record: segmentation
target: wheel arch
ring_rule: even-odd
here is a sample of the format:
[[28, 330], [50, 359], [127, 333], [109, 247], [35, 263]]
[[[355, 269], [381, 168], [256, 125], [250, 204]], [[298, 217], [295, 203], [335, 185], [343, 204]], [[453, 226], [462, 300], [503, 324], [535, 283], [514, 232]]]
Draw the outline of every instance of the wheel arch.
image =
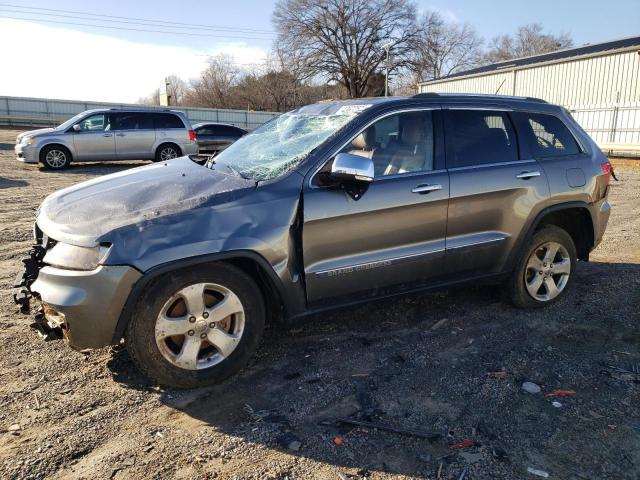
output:
[[180, 156], [184, 155], [183, 149], [178, 142], [174, 141], [170, 139], [162, 139], [156, 146], [154, 150], [154, 158], [157, 158], [157, 155], [159, 151], [163, 146], [170, 145], [176, 147]]
[[594, 221], [589, 206], [586, 202], [578, 201], [573, 201], [554, 205], [545, 208], [538, 213], [524, 230], [511, 254], [508, 265], [510, 271], [514, 268], [519, 252], [526, 241], [538, 230], [545, 225], [554, 225], [565, 230], [570, 235], [574, 242], [576, 249], [578, 259], [587, 261], [589, 258], [589, 254], [594, 245], [595, 236]]
[[64, 143], [57, 141], [51, 141], [53, 142], [46, 143], [40, 146], [37, 154], [38, 162], [43, 162], [43, 154], [44, 150], [50, 147], [55, 147], [62, 148], [68, 152], [70, 156], [69, 162], [74, 161], [75, 154], [74, 149], [68, 145]]
[[178, 260], [159, 265], [147, 271], [134, 285], [125, 303], [117, 323], [112, 340], [112, 344], [118, 344], [123, 336], [137, 302], [144, 291], [153, 281], [168, 273], [210, 263], [226, 263], [241, 269], [255, 280], [263, 295], [268, 316], [272, 318], [277, 317], [283, 309], [286, 309], [284, 288], [276, 273], [266, 259], [254, 251], [246, 250], [223, 252]]

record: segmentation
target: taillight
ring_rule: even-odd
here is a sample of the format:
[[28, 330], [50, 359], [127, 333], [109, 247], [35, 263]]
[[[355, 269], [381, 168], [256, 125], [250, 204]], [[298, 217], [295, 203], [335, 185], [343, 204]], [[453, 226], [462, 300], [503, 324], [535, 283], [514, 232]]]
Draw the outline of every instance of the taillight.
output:
[[196, 135], [195, 131], [191, 130], [188, 131], [188, 132], [190, 140], [192, 141], [196, 141]]
[[605, 176], [606, 182], [608, 185], [611, 176], [612, 170], [612, 165], [608, 162], [602, 162], [601, 165], [602, 171]]

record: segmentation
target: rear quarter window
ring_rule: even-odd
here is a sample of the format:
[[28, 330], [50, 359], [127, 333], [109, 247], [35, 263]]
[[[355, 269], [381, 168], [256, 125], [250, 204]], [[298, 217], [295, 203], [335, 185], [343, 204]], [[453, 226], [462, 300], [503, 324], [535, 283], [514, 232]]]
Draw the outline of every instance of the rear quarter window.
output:
[[525, 119], [525, 132], [532, 154], [535, 158], [556, 157], [575, 155], [582, 152], [575, 138], [571, 132], [561, 119], [553, 115], [523, 112]]
[[185, 128], [185, 127], [182, 121], [177, 115], [173, 114], [154, 114], [154, 125], [156, 129], [168, 129]]

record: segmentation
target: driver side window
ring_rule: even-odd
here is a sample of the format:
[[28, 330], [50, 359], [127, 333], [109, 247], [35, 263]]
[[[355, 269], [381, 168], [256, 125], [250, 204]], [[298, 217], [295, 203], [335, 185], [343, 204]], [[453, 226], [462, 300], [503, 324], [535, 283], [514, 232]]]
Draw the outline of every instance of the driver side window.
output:
[[371, 159], [374, 164], [375, 178], [401, 174], [433, 170], [434, 160], [434, 142], [433, 115], [432, 111], [417, 111], [400, 113], [382, 118], [361, 132], [346, 146], [339, 152], [363, 156]]
[[81, 132], [82, 131], [107, 131], [111, 129], [110, 120], [110, 116], [103, 114], [96, 114], [88, 117], [79, 122]]

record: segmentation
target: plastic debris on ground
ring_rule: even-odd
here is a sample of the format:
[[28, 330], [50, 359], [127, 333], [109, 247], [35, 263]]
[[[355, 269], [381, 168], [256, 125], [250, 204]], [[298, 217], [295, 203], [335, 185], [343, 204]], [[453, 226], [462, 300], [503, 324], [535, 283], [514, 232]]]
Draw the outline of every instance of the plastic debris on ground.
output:
[[460, 442], [448, 445], [450, 449], [460, 449], [472, 447], [474, 444], [473, 440], [465, 439]]
[[527, 471], [530, 474], [544, 478], [549, 478], [549, 474], [546, 472], [542, 470], [536, 469], [529, 467], [528, 466]]
[[547, 397], [563, 397], [576, 394], [576, 390], [567, 390], [557, 389], [545, 395]]

